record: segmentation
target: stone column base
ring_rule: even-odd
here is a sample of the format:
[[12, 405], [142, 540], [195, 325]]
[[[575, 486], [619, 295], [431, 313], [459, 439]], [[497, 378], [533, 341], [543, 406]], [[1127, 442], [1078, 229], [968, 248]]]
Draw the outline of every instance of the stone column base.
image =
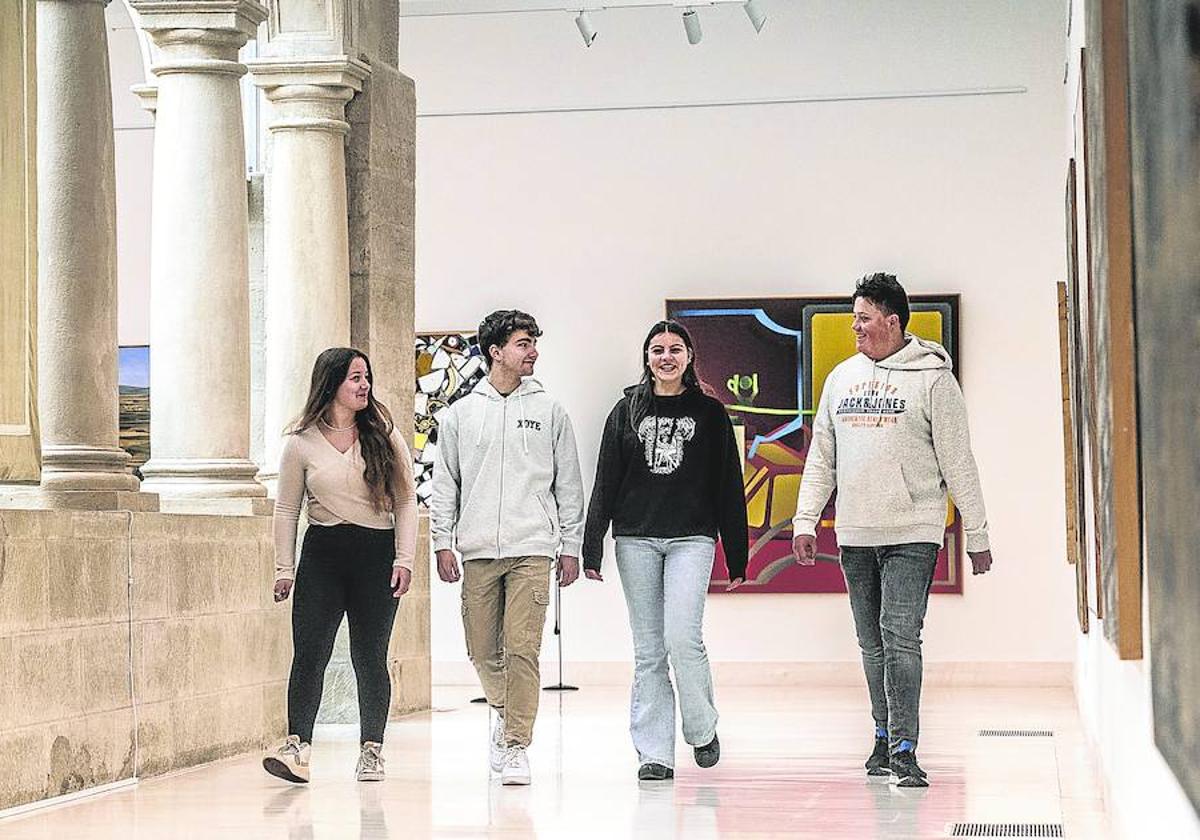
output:
[[26, 488], [0, 490], [0, 508], [35, 510], [70, 510], [155, 512], [159, 510], [159, 497], [152, 493], [109, 490], [51, 490], [33, 486]]
[[[186, 458], [162, 459], [152, 457], [142, 468], [142, 490], [159, 493], [163, 497], [162, 511], [175, 510], [176, 501], [250, 500], [266, 498], [266, 489], [254, 479], [259, 467], [250, 460], [235, 458]], [[230, 510], [239, 507], [235, 504]]]
[[48, 491], [116, 491], [137, 492], [139, 481], [126, 469], [130, 458], [124, 450], [114, 446], [98, 446], [83, 444], [44, 444], [42, 450], [42, 465], [41, 486]]

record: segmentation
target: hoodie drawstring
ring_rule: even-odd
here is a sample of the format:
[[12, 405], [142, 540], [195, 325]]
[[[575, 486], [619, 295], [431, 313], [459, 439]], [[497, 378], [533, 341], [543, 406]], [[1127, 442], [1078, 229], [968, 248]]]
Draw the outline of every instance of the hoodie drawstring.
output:
[[[878, 392], [879, 407], [876, 413], [876, 421], [875, 428], [879, 428], [882, 426], [883, 408], [883, 401], [886, 397], [888, 387], [890, 383], [890, 378], [891, 368], [885, 368], [885, 381], [882, 387]], [[872, 383], [877, 382], [877, 373], [878, 367], [876, 362], [872, 360], [873, 367], [872, 372]]]
[[518, 390], [518, 402], [521, 415], [521, 425], [523, 440], [523, 444], [524, 454], [528, 455], [529, 451], [528, 442], [528, 432], [526, 418], [524, 410], [524, 396], [522, 391]]

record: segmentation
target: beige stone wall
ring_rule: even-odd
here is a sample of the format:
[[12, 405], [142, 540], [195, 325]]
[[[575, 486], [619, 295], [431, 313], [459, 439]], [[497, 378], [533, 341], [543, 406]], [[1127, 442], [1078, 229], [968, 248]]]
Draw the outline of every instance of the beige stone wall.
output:
[[270, 520], [264, 517], [220, 517], [152, 514], [132, 515], [133, 623], [133, 657], [138, 718], [139, 776], [153, 775], [258, 749], [285, 734], [286, 684], [291, 655], [290, 614], [287, 606], [274, 604], [271, 594], [274, 559]]
[[130, 635], [128, 585], [129, 514], [63, 513], [44, 511], [0, 511], [0, 675], [0, 799], [1, 808], [132, 777], [134, 767], [133, 706], [130, 679]]
[[[269, 518], [0, 509], [0, 809], [130, 778], [153, 776], [261, 748], [282, 737], [286, 728], [286, 685], [291, 656], [290, 604], [274, 604], [271, 595], [274, 561]], [[422, 516], [413, 587], [400, 604], [388, 662], [393, 681], [392, 716], [430, 708], [428, 521]]]
[[273, 558], [269, 519], [132, 513], [0, 510], [0, 675], [0, 809], [124, 779], [154, 775], [259, 748], [283, 735], [286, 679], [291, 653], [289, 611], [270, 599]]

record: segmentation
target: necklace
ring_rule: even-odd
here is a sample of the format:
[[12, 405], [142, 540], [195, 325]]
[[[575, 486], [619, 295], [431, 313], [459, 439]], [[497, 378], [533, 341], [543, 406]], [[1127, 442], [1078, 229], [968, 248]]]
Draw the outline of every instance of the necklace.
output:
[[343, 427], [334, 426], [326, 421], [323, 417], [319, 417], [318, 422], [325, 426], [328, 429], [335, 432], [345, 432], [356, 428], [356, 423], [352, 422], [350, 425]]

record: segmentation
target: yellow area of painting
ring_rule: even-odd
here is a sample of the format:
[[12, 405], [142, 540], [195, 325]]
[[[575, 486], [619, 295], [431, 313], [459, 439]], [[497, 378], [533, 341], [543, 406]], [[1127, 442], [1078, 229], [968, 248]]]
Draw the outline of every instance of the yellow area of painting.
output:
[[[753, 528], [772, 527], [792, 518], [795, 512], [801, 477], [799, 473], [785, 473], [772, 476], [769, 468], [748, 465], [744, 471], [743, 482], [746, 493], [747, 516], [749, 526]], [[788, 466], [800, 466], [800, 459], [784, 447], [776, 443], [767, 443], [758, 448], [758, 455], [773, 464]]]
[[794, 473], [776, 475], [772, 486], [771, 518], [770, 525], [774, 526], [793, 517], [796, 511], [798, 494], [802, 475]]
[[766, 504], [768, 496], [769, 484], [764, 481], [746, 502], [748, 526], [756, 528], [763, 527], [766, 513]]
[[757, 450], [757, 455], [767, 461], [774, 464], [786, 466], [800, 466], [802, 462], [799, 457], [786, 448], [776, 443], [762, 443]]
[[414, 448], [417, 452], [423, 450], [428, 440], [428, 434], [427, 433], [414, 433]]
[[[825, 380], [835, 366], [855, 354], [855, 338], [851, 326], [853, 317], [851, 312], [841, 313], [818, 313], [813, 316], [810, 327], [812, 347], [812, 368], [811, 372], [812, 404], [814, 408], [818, 405]], [[942, 313], [938, 311], [911, 312], [908, 332], [923, 338], [943, 343], [943, 332]]]

